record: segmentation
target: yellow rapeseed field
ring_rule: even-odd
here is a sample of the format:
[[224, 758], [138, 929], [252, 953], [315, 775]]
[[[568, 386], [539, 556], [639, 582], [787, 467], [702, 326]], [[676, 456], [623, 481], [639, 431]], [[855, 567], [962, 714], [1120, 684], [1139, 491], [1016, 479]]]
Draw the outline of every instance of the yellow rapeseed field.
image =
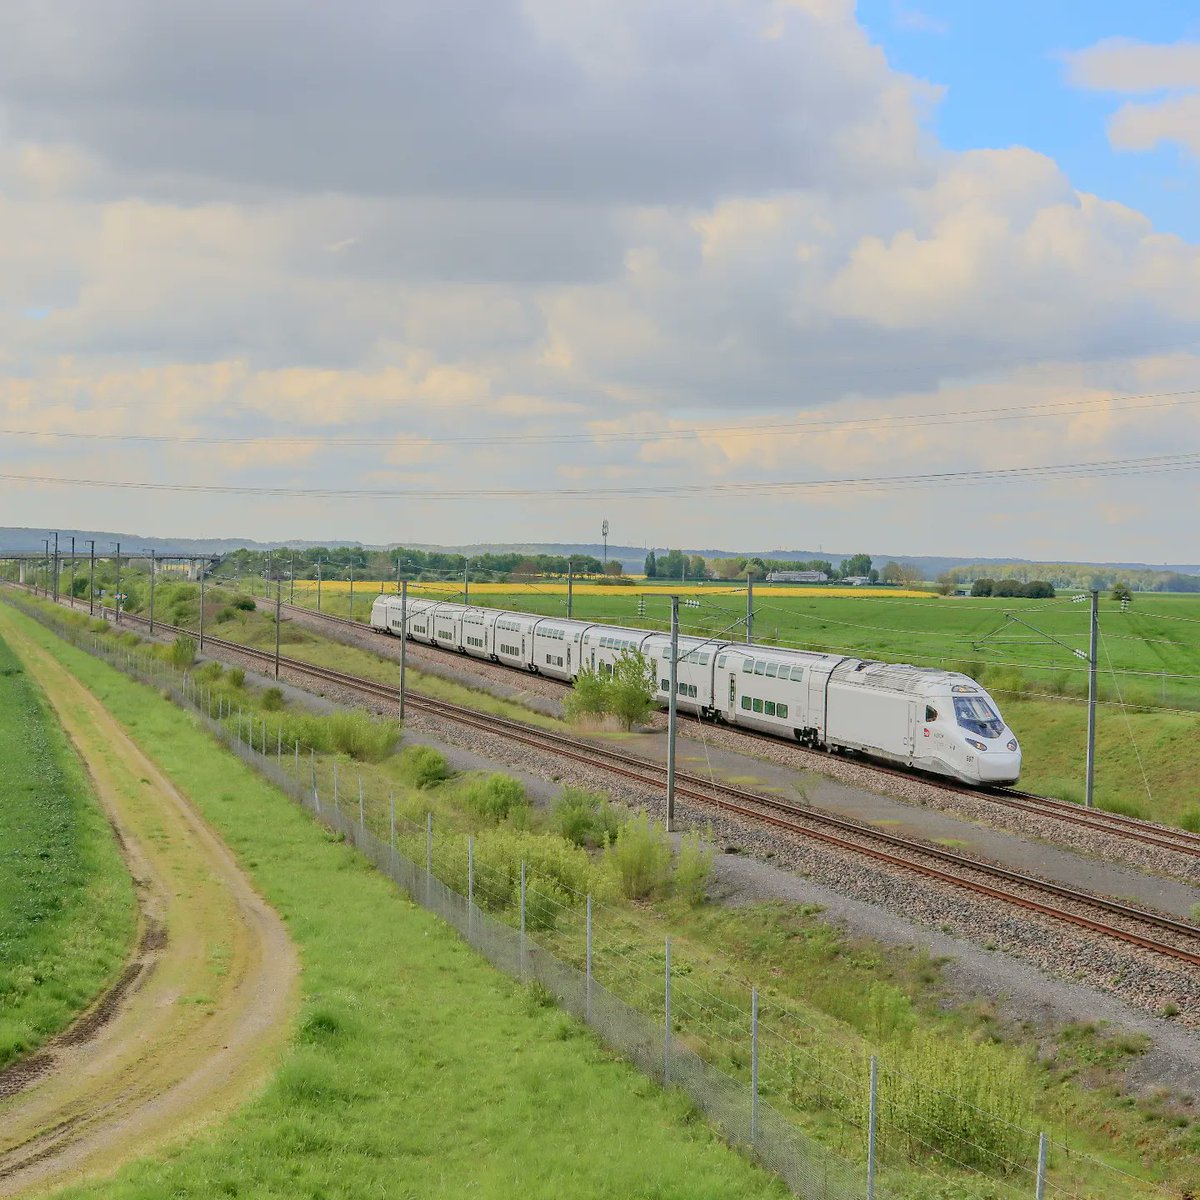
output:
[[[706, 595], [711, 596], [745, 594], [745, 585], [702, 585], [640, 584], [621, 586], [575, 583], [572, 591], [578, 596], [667, 595]], [[803, 596], [811, 598], [840, 597], [939, 598], [928, 592], [898, 588], [848, 587], [813, 587], [778, 585], [758, 585], [772, 596]], [[565, 581], [534, 584], [510, 583], [473, 583], [469, 585], [471, 596], [486, 596], [532, 594], [565, 596], [567, 589]], [[410, 582], [408, 590], [412, 595], [445, 596], [462, 595], [462, 581]], [[355, 580], [355, 593], [365, 595], [375, 592], [395, 593], [397, 588], [395, 580], [379, 581]], [[348, 593], [350, 584], [345, 580], [326, 580], [321, 584], [324, 590]], [[308, 581], [307, 586], [315, 589], [315, 582]]]

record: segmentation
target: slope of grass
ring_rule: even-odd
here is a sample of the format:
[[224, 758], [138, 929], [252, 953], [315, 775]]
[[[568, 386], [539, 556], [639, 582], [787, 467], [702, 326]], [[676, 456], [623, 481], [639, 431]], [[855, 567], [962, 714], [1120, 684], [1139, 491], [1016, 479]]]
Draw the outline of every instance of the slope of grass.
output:
[[166, 702], [20, 617], [9, 615], [91, 686], [235, 849], [266, 896], [283, 914], [304, 958], [302, 1026], [278, 1076], [263, 1096], [206, 1139], [126, 1168], [114, 1181], [72, 1189], [66, 1195], [144, 1200], [221, 1195], [265, 1197], [463, 1196], [746, 1197], [785, 1194], [781, 1185], [720, 1144], [679, 1096], [665, 1095], [631, 1068], [611, 1058], [564, 1016], [483, 964], [447, 927], [396, 894], [386, 881], [232, 756], [218, 751], [196, 722]]
[[122, 965], [136, 925], [133, 888], [111, 831], [92, 793], [82, 766], [40, 694], [6, 644], [0, 641], [0, 743], [4, 753], [0, 774], [0, 1069], [36, 1048], [61, 1029], [115, 979]]

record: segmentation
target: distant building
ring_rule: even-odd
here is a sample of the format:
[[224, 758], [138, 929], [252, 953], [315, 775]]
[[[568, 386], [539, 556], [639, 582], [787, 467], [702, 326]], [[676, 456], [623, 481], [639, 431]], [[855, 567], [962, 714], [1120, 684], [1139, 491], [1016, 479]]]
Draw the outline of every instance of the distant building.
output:
[[766, 577], [766, 583], [824, 583], [829, 580], [826, 572], [805, 570], [799, 571], [784, 571], [771, 571]]
[[864, 586], [869, 585], [871, 581], [868, 576], [854, 576], [847, 577], [840, 581], [845, 584], [853, 586]]

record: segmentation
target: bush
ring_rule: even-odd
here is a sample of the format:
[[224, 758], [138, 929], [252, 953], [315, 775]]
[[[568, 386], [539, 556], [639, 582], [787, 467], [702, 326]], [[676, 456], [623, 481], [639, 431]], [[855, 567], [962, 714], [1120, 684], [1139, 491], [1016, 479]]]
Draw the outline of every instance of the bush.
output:
[[616, 836], [621, 824], [621, 817], [606, 796], [600, 793], [568, 786], [555, 801], [552, 816], [553, 829], [561, 836], [576, 845], [593, 849], [608, 845]]
[[971, 592], [971, 597], [992, 597], [996, 582], [993, 578], [982, 577], [975, 580], [972, 585]]
[[333, 750], [363, 761], [379, 761], [389, 754], [399, 734], [399, 725], [396, 721], [376, 718], [360, 709], [336, 711], [320, 719], [326, 725]]
[[1043, 599], [1055, 598], [1056, 594], [1053, 585], [1046, 581], [1035, 580], [1024, 586], [1023, 594], [1026, 598]]
[[402, 774], [405, 780], [412, 786], [423, 789], [433, 787], [449, 778], [450, 771], [445, 757], [435, 749], [425, 746], [412, 746], [404, 749], [399, 757]]
[[1181, 816], [1179, 822], [1180, 827], [1186, 831], [1196, 833], [1200, 833], [1200, 809], [1195, 808], [1191, 808], [1184, 811]]
[[610, 702], [608, 681], [601, 677], [592, 667], [584, 667], [577, 676], [572, 690], [564, 702], [564, 713], [569, 721], [577, 721], [582, 718], [599, 716], [609, 711]]
[[676, 896], [695, 908], [704, 902], [714, 856], [712, 849], [705, 847], [698, 832], [683, 835], [676, 860], [673, 891]]
[[217, 661], [208, 661], [196, 669], [194, 673], [194, 678], [199, 681], [212, 684], [218, 682], [223, 677], [223, 666]]
[[245, 670], [239, 667], [231, 667], [228, 672], [227, 678], [230, 685], [235, 688], [240, 689], [244, 686], [245, 680]]
[[285, 706], [283, 691], [277, 687], [270, 687], [263, 694], [261, 698], [261, 706], [264, 711], [272, 712], [281, 711]]
[[181, 670], [189, 668], [194, 663], [197, 645], [196, 640], [187, 634], [180, 634], [174, 640], [169, 651], [169, 661], [175, 667]]
[[655, 665], [638, 650], [626, 650], [618, 657], [610, 683], [611, 693], [610, 708], [624, 730], [629, 730], [636, 724], [645, 721], [653, 708], [656, 689], [654, 675]]
[[254, 612], [257, 606], [255, 601], [252, 597], [240, 595], [234, 597], [231, 602], [232, 609], [249, 612]]
[[646, 899], [664, 893], [669, 887], [672, 871], [672, 856], [670, 843], [665, 828], [653, 820], [643, 811], [621, 826], [613, 843], [608, 848], [604, 859], [615, 879], [620, 894], [627, 899]]
[[994, 585], [992, 595], [996, 597], [1011, 598], [1023, 597], [1025, 585], [1015, 578], [1007, 578], [999, 581]]
[[496, 825], [518, 810], [529, 808], [529, 801], [521, 782], [511, 777], [499, 773], [471, 781], [462, 791], [461, 797], [468, 809], [478, 817]]

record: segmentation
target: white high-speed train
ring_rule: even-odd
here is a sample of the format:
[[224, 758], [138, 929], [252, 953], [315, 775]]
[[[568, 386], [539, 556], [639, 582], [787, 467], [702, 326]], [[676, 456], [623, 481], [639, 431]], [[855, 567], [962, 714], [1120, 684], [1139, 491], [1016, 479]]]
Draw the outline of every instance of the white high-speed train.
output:
[[[850, 750], [976, 785], [1012, 785], [1021, 773], [1020, 745], [985, 688], [961, 673], [811, 652], [680, 636], [677, 675], [677, 709], [832, 751]], [[670, 639], [665, 633], [412, 598], [402, 619], [400, 597], [380, 595], [372, 606], [371, 627], [398, 636], [406, 619], [408, 639], [571, 682], [584, 666], [610, 673], [623, 651], [638, 650], [654, 665], [658, 702], [668, 704]]]

